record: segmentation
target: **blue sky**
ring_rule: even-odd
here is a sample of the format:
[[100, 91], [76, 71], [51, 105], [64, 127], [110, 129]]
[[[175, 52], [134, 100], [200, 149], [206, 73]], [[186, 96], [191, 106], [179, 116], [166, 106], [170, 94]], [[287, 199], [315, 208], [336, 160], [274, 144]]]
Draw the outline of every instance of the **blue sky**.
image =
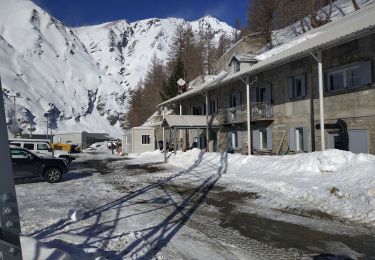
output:
[[121, 19], [125, 19], [131, 22], [142, 19], [156, 17], [160, 18], [171, 17], [180, 17], [189, 20], [194, 20], [206, 15], [211, 15], [233, 26], [237, 17], [243, 26], [246, 21], [246, 12], [249, 0], [187, 0], [183, 1], [175, 0], [137, 0], [133, 1], [123, 0], [32, 0], [38, 5], [63, 22], [67, 25], [72, 26], [77, 26], [97, 24]]

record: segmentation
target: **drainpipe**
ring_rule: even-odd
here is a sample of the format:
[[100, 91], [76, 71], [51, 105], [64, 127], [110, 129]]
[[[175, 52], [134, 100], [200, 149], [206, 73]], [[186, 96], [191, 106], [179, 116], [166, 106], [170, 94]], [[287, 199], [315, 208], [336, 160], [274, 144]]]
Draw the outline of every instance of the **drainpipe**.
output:
[[246, 84], [246, 88], [247, 106], [246, 105], [247, 113], [247, 135], [248, 151], [248, 155], [251, 155], [252, 153], [251, 134], [251, 115], [250, 96], [250, 85], [253, 85], [256, 80], [256, 77], [251, 83], [250, 80], [250, 76], [246, 76], [246, 80], [244, 80], [240, 77], [238, 78]]
[[[183, 131], [181, 128], [179, 131], [179, 137], [181, 144], [180, 150], [181, 149], [182, 151], [182, 145], [183, 147], [182, 143], [182, 139]], [[181, 101], [179, 105], [180, 111], [180, 115], [183, 115], [182, 110], [182, 104]]]
[[166, 164], [167, 160], [167, 154], [166, 141], [165, 126], [165, 110], [163, 106], [162, 108], [163, 122], [162, 131], [163, 137], [163, 141], [164, 157], [164, 161]]
[[206, 151], [209, 152], [209, 142], [210, 138], [209, 129], [209, 116], [208, 112], [209, 114], [208, 107], [209, 107], [208, 103], [209, 101], [208, 97], [208, 93], [206, 90], [205, 94], [206, 110]]
[[247, 135], [248, 151], [248, 155], [251, 155], [252, 153], [251, 135], [251, 115], [250, 98], [250, 78], [251, 77], [247, 76], [246, 82], [246, 86], [247, 104]]
[[324, 122], [325, 122], [324, 118], [324, 114], [323, 85], [323, 73], [322, 58], [322, 54], [321, 50], [318, 50], [317, 55], [317, 56], [312, 53], [311, 54], [313, 57], [318, 63], [318, 70], [319, 90], [319, 97], [320, 117], [320, 121], [321, 141], [321, 150], [324, 151], [325, 149], [325, 127]]

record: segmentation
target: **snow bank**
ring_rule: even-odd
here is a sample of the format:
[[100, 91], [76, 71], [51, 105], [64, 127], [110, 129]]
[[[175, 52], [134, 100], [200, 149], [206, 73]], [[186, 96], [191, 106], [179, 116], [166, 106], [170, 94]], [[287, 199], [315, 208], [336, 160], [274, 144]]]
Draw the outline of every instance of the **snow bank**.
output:
[[[328, 151], [282, 156], [249, 156], [228, 154], [227, 161], [227, 171], [219, 181], [230, 189], [242, 190], [257, 189], [261, 196], [258, 202], [274, 208], [300, 208], [325, 212], [338, 217], [375, 225], [375, 156], [364, 154], [354, 154], [350, 152], [335, 150], [326, 150]], [[170, 157], [169, 164], [178, 167], [188, 168], [199, 159], [201, 163], [196, 167], [199, 172], [199, 167], [205, 168], [208, 164], [213, 165], [222, 163], [220, 153], [203, 153], [197, 148], [184, 153], [180, 152]], [[141, 154], [137, 159], [148, 160], [157, 159], [157, 152]], [[202, 169], [202, 175], [206, 173]]]

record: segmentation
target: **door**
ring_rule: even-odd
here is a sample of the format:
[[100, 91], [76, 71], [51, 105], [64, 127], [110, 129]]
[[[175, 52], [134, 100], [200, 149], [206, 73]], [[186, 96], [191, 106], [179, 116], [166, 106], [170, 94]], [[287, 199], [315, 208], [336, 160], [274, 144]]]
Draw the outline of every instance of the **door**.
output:
[[354, 153], [368, 153], [369, 151], [368, 134], [368, 130], [348, 130], [349, 140], [349, 151], [353, 152]]
[[40, 176], [41, 170], [41, 166], [39, 162], [38, 164], [37, 158], [32, 154], [25, 150], [21, 149], [11, 149], [11, 155], [13, 171], [15, 178], [26, 177], [35, 177]]

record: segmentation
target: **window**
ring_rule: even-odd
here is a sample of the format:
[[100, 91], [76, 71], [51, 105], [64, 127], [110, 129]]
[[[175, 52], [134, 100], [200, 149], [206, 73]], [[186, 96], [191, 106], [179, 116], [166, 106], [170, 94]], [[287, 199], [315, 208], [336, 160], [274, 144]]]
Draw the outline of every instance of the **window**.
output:
[[29, 154], [26, 152], [22, 150], [16, 149], [11, 149], [11, 158], [14, 159], [25, 159], [29, 157]]
[[260, 87], [251, 88], [251, 102], [258, 103], [262, 103], [271, 104], [272, 98], [272, 86], [271, 84], [267, 84], [267, 85]]
[[326, 91], [336, 91], [345, 89], [358, 87], [372, 83], [371, 61], [367, 61], [369, 62], [364, 62], [359, 64], [353, 65], [348, 66], [343, 68], [337, 69], [327, 72], [326, 77]]
[[267, 131], [264, 129], [260, 129], [262, 130], [259, 130], [260, 137], [259, 142], [260, 140], [260, 149], [267, 149]]
[[34, 150], [34, 144], [32, 143], [24, 143], [23, 149], [24, 148], [28, 150]]
[[204, 105], [200, 105], [198, 106], [193, 106], [192, 111], [193, 109], [192, 113], [193, 111], [193, 115], [201, 115], [205, 114], [205, 110], [204, 112], [205, 108], [204, 110], [205, 106]]
[[209, 103], [209, 114], [215, 114], [217, 111], [217, 104], [218, 104], [216, 100], [210, 100]]
[[142, 144], [150, 144], [151, 141], [149, 140], [151, 139], [150, 136], [151, 135], [142, 135]]
[[49, 151], [50, 149], [48, 145], [44, 143], [38, 143], [37, 146], [37, 150]]
[[239, 91], [234, 91], [236, 92], [232, 92], [229, 96], [229, 102], [228, 107], [231, 108], [241, 106], [241, 92]]
[[296, 149], [294, 150], [299, 151], [304, 151], [304, 139], [303, 132], [304, 134], [303, 128], [296, 128], [295, 131], [296, 145]]
[[367, 129], [359, 130], [361, 129], [357, 129], [355, 130], [348, 130], [349, 144], [349, 151], [353, 152], [354, 153], [368, 153], [369, 151], [369, 138], [368, 131]]
[[273, 149], [272, 142], [272, 128], [270, 127], [266, 128], [262, 128], [257, 130], [253, 130], [252, 133], [252, 145], [255, 150], [271, 150]]
[[240, 62], [236, 61], [234, 61], [232, 62], [233, 66], [233, 72], [235, 73], [240, 71]]
[[9, 143], [14, 146], [21, 147], [21, 143], [15, 143], [11, 142], [13, 143]]
[[241, 132], [239, 131], [230, 131], [232, 132], [228, 132], [228, 143], [230, 148], [232, 149], [236, 149], [241, 148]]
[[289, 99], [291, 100], [305, 97], [306, 95], [306, 77], [304, 73], [303, 75], [301, 75], [290, 77], [288, 79], [288, 91]]
[[289, 147], [290, 151], [301, 152], [305, 151], [306, 153], [307, 151], [307, 132], [305, 127], [297, 127], [295, 128], [290, 128], [289, 133]]
[[263, 103], [265, 101], [266, 93], [266, 88], [262, 87], [261, 88], [257, 88], [257, 101], [261, 103]]

